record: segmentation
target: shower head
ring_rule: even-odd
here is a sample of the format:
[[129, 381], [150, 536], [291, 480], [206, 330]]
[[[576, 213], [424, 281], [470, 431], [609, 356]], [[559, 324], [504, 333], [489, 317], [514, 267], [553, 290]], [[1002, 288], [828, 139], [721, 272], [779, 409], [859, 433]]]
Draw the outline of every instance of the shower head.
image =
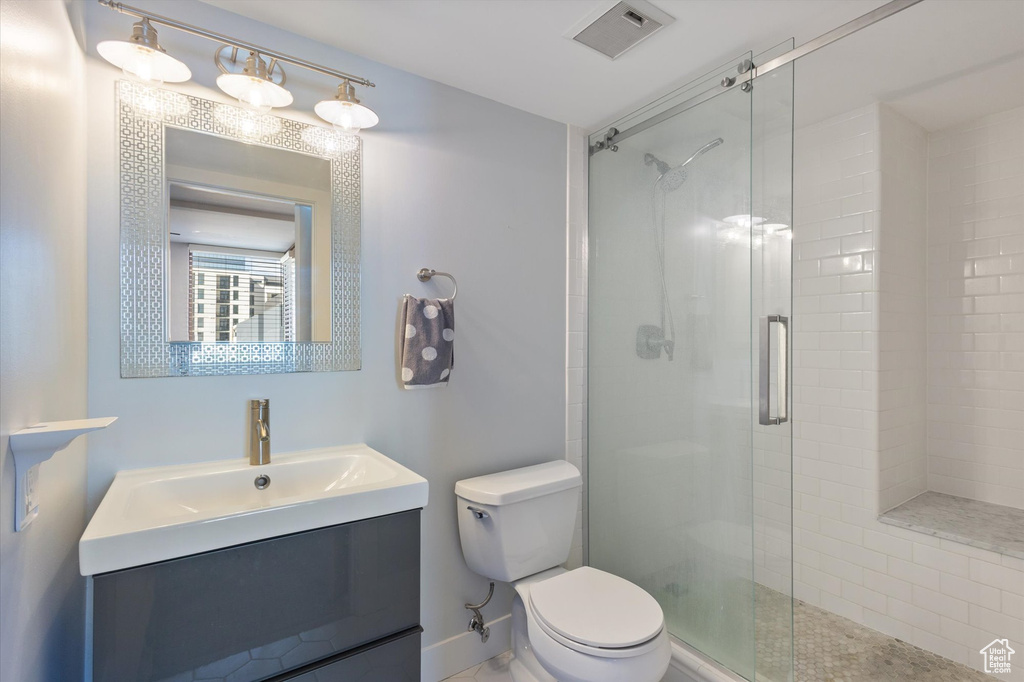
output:
[[664, 192], [670, 192], [677, 189], [684, 184], [688, 176], [687, 172], [681, 165], [668, 170], [659, 177], [655, 184], [660, 184]]
[[685, 167], [700, 156], [723, 143], [723, 138], [716, 138], [699, 149], [685, 161], [677, 166], [672, 167], [649, 153], [644, 154], [644, 164], [649, 165], [655, 165], [660, 174], [655, 184], [661, 186], [664, 191], [669, 192], [679, 188], [687, 180], [687, 174]]

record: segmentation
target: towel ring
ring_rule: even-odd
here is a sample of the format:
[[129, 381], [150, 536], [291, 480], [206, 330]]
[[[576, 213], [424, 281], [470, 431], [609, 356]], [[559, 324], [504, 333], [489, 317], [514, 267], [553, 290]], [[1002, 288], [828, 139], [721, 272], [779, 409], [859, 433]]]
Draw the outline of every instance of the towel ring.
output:
[[457, 283], [453, 275], [449, 273], [426, 268], [422, 268], [417, 273], [417, 278], [422, 282], [426, 282], [435, 276], [440, 276], [449, 278], [453, 283], [454, 290], [450, 300], [454, 301], [457, 295]]

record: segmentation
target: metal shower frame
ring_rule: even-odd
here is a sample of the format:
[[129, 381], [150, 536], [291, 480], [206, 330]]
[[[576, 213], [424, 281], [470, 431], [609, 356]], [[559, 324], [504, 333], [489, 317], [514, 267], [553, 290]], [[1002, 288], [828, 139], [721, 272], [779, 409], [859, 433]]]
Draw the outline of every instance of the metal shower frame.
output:
[[[737, 75], [724, 77], [720, 87], [728, 90], [739, 85], [745, 92], [749, 92], [755, 79], [826, 46], [833, 43], [921, 2], [923, 0], [893, 0], [873, 10], [758, 66], [746, 59], [737, 66]], [[590, 146], [590, 156], [605, 149], [617, 151], [617, 143], [652, 127], [677, 114], [712, 98], [724, 91], [719, 88], [712, 88], [686, 100], [623, 131], [610, 127], [604, 137]]]

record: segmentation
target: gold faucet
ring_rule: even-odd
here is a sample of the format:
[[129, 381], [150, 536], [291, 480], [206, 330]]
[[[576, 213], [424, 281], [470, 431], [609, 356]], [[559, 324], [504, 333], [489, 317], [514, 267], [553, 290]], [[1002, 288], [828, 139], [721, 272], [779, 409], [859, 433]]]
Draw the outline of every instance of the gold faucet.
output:
[[260, 399], [258, 400], [250, 400], [250, 423], [249, 456], [250, 465], [255, 466], [269, 464], [271, 460], [270, 435], [270, 420], [269, 399]]

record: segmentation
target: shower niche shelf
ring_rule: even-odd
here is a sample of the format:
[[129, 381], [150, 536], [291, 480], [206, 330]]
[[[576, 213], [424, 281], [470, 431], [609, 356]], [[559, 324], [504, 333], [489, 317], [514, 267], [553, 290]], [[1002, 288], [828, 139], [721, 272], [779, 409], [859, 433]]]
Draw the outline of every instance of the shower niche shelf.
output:
[[1024, 559], [1024, 541], [1020, 529], [1024, 528], [1024, 509], [1016, 508], [932, 491], [928, 491], [880, 515], [878, 519], [881, 523], [894, 526], [1013, 557]]

